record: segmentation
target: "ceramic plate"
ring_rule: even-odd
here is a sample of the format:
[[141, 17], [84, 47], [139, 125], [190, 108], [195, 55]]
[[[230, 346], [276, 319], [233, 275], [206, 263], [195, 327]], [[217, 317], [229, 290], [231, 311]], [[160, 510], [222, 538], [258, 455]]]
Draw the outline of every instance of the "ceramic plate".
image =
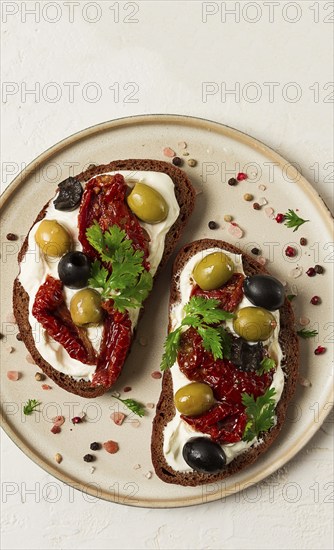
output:
[[[316, 357], [313, 352], [319, 344], [329, 348], [333, 341], [332, 304], [333, 258], [332, 220], [326, 207], [310, 184], [285, 160], [262, 143], [236, 130], [214, 122], [183, 116], [154, 115], [132, 117], [109, 122], [89, 128], [62, 141], [41, 155], [19, 175], [2, 196], [2, 331], [5, 336], [1, 341], [2, 363], [1, 378], [2, 420], [4, 429], [25, 454], [56, 478], [94, 496], [129, 505], [151, 507], [173, 507], [197, 504], [223, 498], [263, 479], [292, 458], [314, 434], [328, 413], [333, 400], [332, 371], [329, 351]], [[65, 392], [50, 381], [51, 391], [44, 391], [34, 377], [37, 368], [26, 361], [27, 350], [15, 337], [17, 329], [11, 321], [11, 287], [17, 272], [17, 255], [20, 245], [37, 214], [54, 193], [58, 183], [70, 175], [74, 175], [91, 163], [100, 164], [118, 159], [135, 158], [150, 158], [168, 160], [162, 153], [165, 146], [171, 147], [185, 160], [184, 167], [199, 192], [195, 212], [179, 244], [206, 237], [224, 239], [248, 251], [254, 247], [259, 248], [272, 273], [286, 283], [288, 294], [299, 294], [293, 301], [297, 320], [302, 316], [310, 319], [309, 327], [318, 329], [319, 337], [301, 342], [301, 376], [311, 382], [309, 387], [300, 385], [289, 409], [287, 422], [275, 443], [254, 465], [221, 483], [197, 488], [188, 488], [162, 483], [154, 473], [150, 456], [151, 425], [155, 409], [147, 409], [147, 413], [138, 426], [130, 414], [122, 426], [116, 426], [109, 417], [118, 406], [110, 393], [94, 400], [86, 400]], [[122, 393], [126, 385], [133, 389], [125, 395], [145, 403], [157, 403], [162, 380], [151, 378], [151, 372], [158, 370], [167, 326], [169, 288], [171, 261], [157, 283], [148, 303], [124, 370], [114, 390]], [[117, 454], [111, 455], [102, 450], [95, 453], [97, 458], [93, 465], [82, 461], [92, 441], [102, 442], [110, 439], [118, 441], [120, 449]], [[286, 211], [293, 208], [302, 218], [310, 220], [295, 233], [269, 216]], [[225, 213], [231, 215], [245, 233], [238, 241], [228, 232], [229, 224], [223, 221]], [[41, 400], [40, 412], [29, 416], [23, 416], [22, 405], [30, 398]], [[67, 417], [61, 433], [56, 435], [51, 434], [52, 420], [58, 413]], [[228, 185], [227, 180], [242, 170], [250, 177], [234, 187]], [[324, 265], [325, 273], [311, 278], [304, 271], [316, 264]], [[18, 382], [9, 381], [6, 374], [9, 369], [18, 370], [23, 374]], [[296, 247], [298, 255], [288, 259], [283, 252], [288, 245]], [[84, 412], [86, 421], [74, 426], [69, 419]], [[322, 298], [322, 305], [312, 306], [309, 299], [316, 294]], [[18, 234], [20, 241], [8, 241], [5, 235], [10, 232]], [[216, 221], [220, 227], [213, 232], [207, 227], [210, 220]], [[183, 156], [184, 151], [178, 143], [185, 141], [188, 145], [189, 156]], [[255, 200], [249, 203], [242, 198], [245, 193], [253, 194]], [[189, 167], [186, 162], [190, 157], [197, 160], [197, 167]], [[60, 465], [55, 462], [56, 452], [64, 457]], [[300, 236], [307, 239], [307, 246], [299, 246]], [[294, 269], [298, 266], [304, 272], [297, 278]], [[255, 201], [263, 205], [256, 211], [251, 204]]]

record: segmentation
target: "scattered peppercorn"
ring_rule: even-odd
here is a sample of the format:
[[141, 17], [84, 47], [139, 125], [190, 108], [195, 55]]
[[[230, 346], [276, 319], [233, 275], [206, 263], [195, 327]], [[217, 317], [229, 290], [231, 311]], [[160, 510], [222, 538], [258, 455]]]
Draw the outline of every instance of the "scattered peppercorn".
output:
[[19, 237], [15, 234], [13, 233], [9, 233], [6, 235], [6, 239], [10, 241], [16, 241], [18, 238]]
[[228, 185], [233, 186], [237, 185], [238, 183], [237, 179], [235, 178], [230, 178], [228, 181]]
[[208, 223], [208, 227], [212, 230], [214, 230], [218, 228], [218, 226], [217, 222], [213, 221], [211, 221]]
[[130, 392], [132, 389], [133, 388], [129, 386], [125, 386], [123, 390], [125, 392]]
[[35, 380], [39, 382], [42, 381], [44, 381], [46, 377], [43, 373], [37, 372], [35, 374]]
[[234, 218], [230, 215], [224, 215], [224, 221], [227, 222], [231, 222], [233, 219]]
[[245, 201], [252, 201], [254, 197], [252, 194], [246, 193], [243, 197]]
[[84, 461], [89, 463], [94, 461], [95, 459], [95, 457], [94, 456], [90, 454], [86, 454], [83, 458]]
[[260, 250], [258, 248], [254, 247], [255, 248], [251, 249], [251, 253], [255, 255], [259, 255], [260, 254]]
[[301, 237], [300, 240], [300, 245], [302, 246], [306, 246], [307, 242], [307, 239], [303, 237]]
[[82, 422], [82, 418], [78, 416], [75, 417], [71, 419], [73, 420], [71, 420], [73, 424], [77, 424]]
[[285, 251], [285, 255], [289, 257], [294, 257], [296, 254], [296, 249], [290, 246], [288, 246]]
[[317, 274], [323, 274], [324, 272], [324, 268], [320, 265], [316, 264], [314, 268]]
[[58, 452], [55, 456], [55, 460], [59, 465], [62, 462], [63, 458], [61, 454], [59, 453]]
[[188, 158], [187, 163], [190, 167], [195, 167], [197, 165], [197, 161], [194, 159], [189, 159]]
[[101, 444], [97, 442], [94, 442], [90, 444], [90, 448], [92, 451], [96, 451], [101, 449]]
[[320, 304], [321, 302], [321, 298], [318, 296], [313, 296], [310, 301], [311, 304], [316, 305]]
[[282, 223], [285, 219], [285, 218], [284, 214], [280, 213], [278, 213], [275, 218], [276, 222], [278, 223]]
[[315, 355], [319, 355], [325, 353], [326, 349], [325, 347], [319, 345], [315, 350], [314, 353]]
[[314, 277], [316, 275], [316, 271], [315, 268], [311, 267], [306, 271], [306, 274], [310, 277]]
[[176, 166], [181, 166], [183, 162], [183, 160], [179, 157], [177, 156], [172, 159], [172, 163]]
[[253, 204], [253, 209], [258, 210], [262, 209], [261, 208], [260, 204], [256, 202], [254, 203]]
[[240, 172], [242, 173], [238, 173], [237, 178], [238, 181], [242, 181], [248, 179], [248, 178], [247, 174]]
[[22, 341], [22, 337], [20, 333], [18, 333], [16, 334], [16, 338], [18, 341]]

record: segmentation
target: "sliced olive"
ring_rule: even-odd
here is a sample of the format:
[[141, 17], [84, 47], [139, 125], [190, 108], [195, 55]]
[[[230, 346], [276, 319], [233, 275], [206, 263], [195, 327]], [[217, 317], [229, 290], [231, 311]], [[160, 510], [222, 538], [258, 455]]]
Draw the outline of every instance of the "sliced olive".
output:
[[236, 333], [247, 341], [265, 341], [271, 336], [277, 324], [275, 318], [270, 312], [263, 308], [257, 307], [245, 307], [238, 311], [233, 322], [233, 327]]
[[212, 474], [217, 473], [224, 469], [226, 462], [226, 454], [219, 444], [206, 437], [195, 437], [188, 440], [184, 445], [182, 454], [185, 461], [193, 470], [204, 473]]
[[231, 278], [234, 272], [234, 263], [227, 255], [222, 252], [215, 252], [204, 257], [194, 268], [193, 275], [195, 281], [203, 291], [212, 290], [220, 288], [224, 284]]
[[153, 188], [143, 183], [137, 183], [127, 198], [127, 203], [134, 214], [142, 221], [153, 224], [161, 222], [166, 219], [169, 210], [167, 203], [161, 194]]
[[59, 192], [56, 198], [53, 202], [55, 209], [62, 211], [71, 211], [75, 209], [79, 206], [83, 192], [83, 190], [80, 182], [73, 177], [69, 177], [58, 185]]
[[101, 298], [99, 293], [95, 290], [90, 288], [86, 288], [76, 293], [72, 298], [70, 304], [70, 311], [73, 322], [79, 326], [88, 326], [98, 324], [102, 319]]
[[254, 275], [246, 278], [244, 282], [244, 293], [251, 303], [257, 306], [263, 307], [271, 311], [278, 309], [284, 304], [285, 296], [284, 288], [281, 282], [272, 276], [259, 274], [260, 275]]
[[180, 388], [176, 393], [174, 397], [175, 405], [178, 411], [187, 416], [197, 416], [209, 410], [215, 402], [211, 387], [207, 384], [198, 382], [194, 382]]
[[43, 253], [48, 256], [53, 257], [60, 257], [69, 251], [71, 247], [71, 237], [65, 228], [55, 220], [44, 220], [40, 224], [35, 234], [35, 240]]

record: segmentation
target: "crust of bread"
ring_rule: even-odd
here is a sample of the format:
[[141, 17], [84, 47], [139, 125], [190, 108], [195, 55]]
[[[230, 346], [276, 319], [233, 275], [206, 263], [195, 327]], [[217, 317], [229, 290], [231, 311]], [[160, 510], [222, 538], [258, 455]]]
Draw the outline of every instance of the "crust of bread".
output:
[[[262, 436], [260, 445], [253, 446], [237, 457], [221, 472], [214, 474], [208, 474], [197, 472], [177, 472], [167, 462], [163, 453], [164, 431], [165, 426], [172, 420], [176, 412], [173, 397], [173, 383], [170, 371], [165, 371], [163, 375], [161, 395], [157, 405], [156, 413], [153, 423], [151, 446], [152, 461], [158, 477], [165, 482], [187, 486], [195, 486], [220, 481], [238, 472], [252, 463], [269, 448], [280, 431], [283, 425], [288, 404], [295, 392], [299, 365], [299, 343], [294, 327], [294, 314], [287, 298], [280, 311], [280, 330], [279, 341], [283, 354], [282, 366], [285, 376], [285, 382], [282, 396], [276, 407], [277, 422], [273, 428]], [[180, 301], [179, 280], [182, 269], [192, 256], [211, 247], [216, 247], [237, 254], [242, 254], [244, 270], [247, 276], [262, 273], [268, 273], [262, 266], [251, 257], [232, 245], [226, 242], [208, 239], [204, 239], [186, 245], [181, 249], [174, 263], [170, 300], [170, 308], [176, 303]]]
[[[135, 171], [148, 171], [163, 172], [170, 176], [174, 183], [176, 198], [180, 208], [179, 216], [166, 235], [164, 253], [154, 278], [156, 278], [160, 271], [166, 263], [174, 249], [177, 242], [193, 210], [195, 202], [195, 192], [188, 177], [182, 170], [167, 162], [147, 159], [130, 159], [126, 160], [111, 161], [108, 165], [91, 166], [85, 171], [75, 177], [84, 184], [93, 177], [106, 172], [130, 170], [134, 172], [133, 176], [135, 179]], [[14, 282], [13, 291], [13, 309], [21, 337], [31, 355], [36, 363], [48, 377], [65, 390], [83, 397], [93, 398], [103, 394], [110, 388], [102, 385], [94, 386], [89, 382], [82, 379], [78, 381], [72, 377], [58, 371], [45, 361], [36, 348], [29, 320], [29, 297], [17, 277]], [[18, 255], [18, 262], [21, 263], [26, 253], [28, 246], [28, 234]], [[43, 218], [48, 204], [46, 204], [38, 215], [32, 226]]]

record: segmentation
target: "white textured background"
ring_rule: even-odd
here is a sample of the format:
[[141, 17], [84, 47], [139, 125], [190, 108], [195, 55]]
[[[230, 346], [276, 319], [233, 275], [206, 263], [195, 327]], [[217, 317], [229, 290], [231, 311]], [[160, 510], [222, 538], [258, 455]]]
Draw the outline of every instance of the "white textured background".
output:
[[[2, 41], [2, 189], [28, 163], [47, 148], [68, 135], [99, 122], [128, 115], [159, 112], [187, 114], [216, 120], [238, 128], [260, 139], [297, 164], [330, 206], [333, 195], [333, 71], [333, 2], [261, 2], [142, 1], [132, 2], [5, 2], [1, 3]], [[331, 416], [304, 450], [274, 476], [245, 492], [208, 505], [172, 510], [137, 509], [99, 501], [70, 489], [56, 481], [24, 456], [6, 436], [2, 436], [2, 509], [2, 548], [7, 549], [73, 548], [212, 549], [329, 549], [333, 547], [332, 515], [333, 503], [333, 420]], [[57, 494], [47, 491], [53, 483], [57, 485]]]

